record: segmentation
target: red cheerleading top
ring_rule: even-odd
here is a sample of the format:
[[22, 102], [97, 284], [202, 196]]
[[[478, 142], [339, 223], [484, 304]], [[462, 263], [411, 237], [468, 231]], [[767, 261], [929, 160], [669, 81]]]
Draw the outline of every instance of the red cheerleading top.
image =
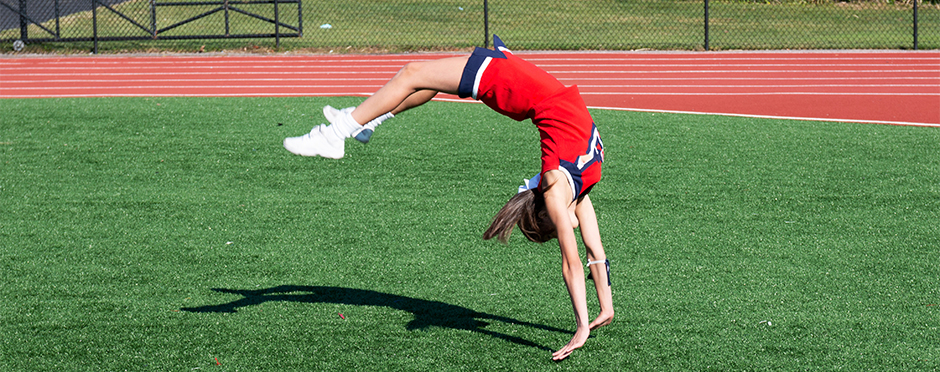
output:
[[499, 38], [494, 35], [495, 50], [476, 48], [464, 69], [458, 91], [459, 97], [470, 97], [479, 100], [496, 111], [517, 121], [529, 119], [537, 126], [540, 134], [542, 167], [540, 174], [553, 170], [561, 170], [567, 177], [575, 199], [587, 194], [600, 179], [604, 148], [597, 129], [576, 86], [566, 87], [551, 75], [533, 64], [515, 56], [508, 50]]

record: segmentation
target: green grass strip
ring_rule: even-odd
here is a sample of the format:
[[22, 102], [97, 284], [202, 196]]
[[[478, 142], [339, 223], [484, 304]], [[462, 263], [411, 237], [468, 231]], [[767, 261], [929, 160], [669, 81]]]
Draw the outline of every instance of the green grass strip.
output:
[[[282, 50], [325, 53], [463, 50], [482, 45], [489, 39], [485, 31], [502, 36], [514, 50], [703, 50], [705, 45], [705, 8], [702, 0], [608, 0], [574, 1], [537, 0], [489, 1], [489, 27], [485, 29], [483, 1], [441, 0], [366, 0], [353, 2], [342, 0], [318, 0], [280, 5], [278, 15], [283, 23], [298, 27], [298, 11], [302, 14], [303, 37], [281, 39]], [[748, 1], [714, 0], [709, 2], [709, 50], [747, 49], [913, 49], [913, 10], [910, 2], [882, 1]], [[111, 41], [99, 43], [99, 52], [220, 51], [275, 51], [273, 39], [150, 40], [154, 20], [158, 30], [206, 13], [210, 15], [164, 32], [160, 36], [274, 34], [274, 24], [246, 13], [270, 20], [275, 17], [272, 4], [233, 4], [227, 16], [220, 4], [193, 6], [158, 6], [152, 19], [151, 0], [132, 0], [112, 7], [124, 16], [103, 8], [98, 9], [98, 37], [144, 37], [143, 41]], [[940, 6], [935, 2], [919, 5], [918, 44], [920, 49], [940, 49]], [[59, 26], [61, 38], [92, 38], [94, 24], [91, 11], [63, 16]], [[91, 48], [92, 42], [50, 43], [28, 45], [26, 52], [85, 52]], [[50, 33], [32, 24], [26, 33], [32, 38], [54, 38]], [[0, 41], [21, 39], [20, 28], [0, 31]], [[44, 22], [45, 29], [56, 31], [55, 21]], [[282, 28], [281, 32], [294, 34], [292, 30]]]
[[929, 370], [940, 366], [940, 272], [937, 249], [940, 244], [940, 131], [929, 128], [605, 111], [592, 111], [607, 146], [604, 180], [591, 192], [612, 266], [617, 318], [562, 364], [550, 362], [550, 351], [565, 345], [575, 324], [560, 273], [557, 243], [531, 244], [516, 233], [507, 246], [481, 239], [482, 230], [523, 179], [539, 170], [537, 133], [531, 124], [514, 122], [480, 105], [434, 102], [386, 122], [367, 146], [349, 140], [344, 160], [293, 157], [280, 146], [283, 137], [300, 135], [321, 122], [320, 106], [357, 104], [361, 98], [97, 98], [0, 101], [0, 335], [0, 370], [269, 370], [273, 371], [360, 370]]

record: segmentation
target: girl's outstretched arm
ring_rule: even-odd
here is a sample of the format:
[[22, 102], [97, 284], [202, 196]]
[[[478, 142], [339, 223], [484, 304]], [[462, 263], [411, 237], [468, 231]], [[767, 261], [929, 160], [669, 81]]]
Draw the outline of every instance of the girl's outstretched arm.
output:
[[580, 222], [580, 232], [586, 247], [588, 261], [593, 263], [590, 268], [600, 306], [600, 312], [597, 318], [590, 323], [590, 329], [593, 330], [608, 324], [613, 320], [614, 314], [609, 274], [606, 262], [607, 258], [601, 240], [596, 214], [589, 196], [585, 196], [576, 207], [575, 213]]
[[584, 270], [579, 256], [576, 238], [569, 208], [572, 198], [572, 191], [564, 175], [559, 171], [548, 171], [543, 176], [543, 184], [547, 189], [544, 193], [545, 202], [550, 218], [555, 226], [562, 256], [562, 274], [572, 302], [577, 328], [575, 334], [566, 346], [552, 354], [554, 360], [561, 360], [566, 358], [576, 349], [582, 346], [590, 335], [584, 275]]

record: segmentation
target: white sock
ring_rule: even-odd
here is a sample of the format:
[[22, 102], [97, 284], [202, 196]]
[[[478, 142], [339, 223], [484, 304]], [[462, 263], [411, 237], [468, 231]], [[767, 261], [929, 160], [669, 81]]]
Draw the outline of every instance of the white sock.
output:
[[334, 122], [329, 126], [333, 131], [334, 135], [338, 138], [343, 139], [351, 137], [355, 132], [363, 127], [359, 124], [352, 118], [351, 113], [344, 113], [339, 119]]
[[395, 115], [390, 112], [387, 113], [382, 115], [375, 119], [374, 119], [365, 125], [364, 126], [374, 130], [375, 128], [376, 127], [386, 120], [394, 117]]

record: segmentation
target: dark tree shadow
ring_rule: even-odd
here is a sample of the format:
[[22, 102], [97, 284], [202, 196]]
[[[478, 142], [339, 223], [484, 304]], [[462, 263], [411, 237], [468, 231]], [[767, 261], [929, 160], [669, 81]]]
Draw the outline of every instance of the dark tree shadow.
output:
[[244, 298], [222, 304], [197, 307], [183, 307], [182, 311], [205, 313], [235, 313], [239, 308], [257, 305], [267, 302], [276, 301], [308, 303], [325, 303], [364, 306], [381, 306], [409, 312], [414, 315], [414, 319], [405, 326], [407, 330], [425, 329], [431, 326], [471, 331], [518, 344], [549, 351], [554, 350], [519, 337], [486, 330], [487, 320], [519, 325], [549, 331], [569, 334], [573, 332], [547, 326], [518, 320], [511, 318], [479, 312], [466, 308], [441, 302], [424, 300], [367, 290], [337, 287], [284, 285], [260, 290], [241, 290], [214, 288], [213, 291], [240, 295]]

